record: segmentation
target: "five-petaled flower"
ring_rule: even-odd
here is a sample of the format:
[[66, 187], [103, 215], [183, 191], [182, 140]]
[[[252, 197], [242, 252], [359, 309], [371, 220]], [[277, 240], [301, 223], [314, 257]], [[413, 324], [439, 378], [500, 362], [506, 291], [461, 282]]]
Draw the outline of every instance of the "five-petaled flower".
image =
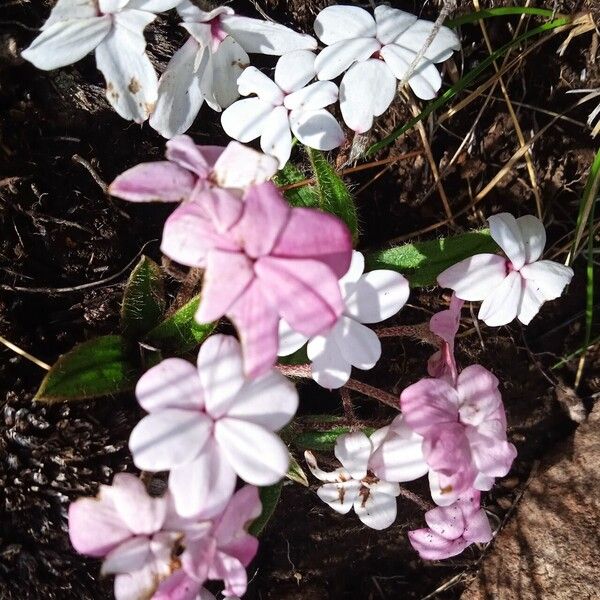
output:
[[268, 181], [277, 171], [277, 160], [234, 141], [229, 143], [227, 147], [196, 145], [189, 136], [182, 135], [174, 138], [166, 143], [166, 160], [139, 164], [119, 175], [109, 186], [109, 193], [115, 196], [129, 201], [140, 202], [158, 201], [163, 202], [179, 202], [192, 199], [205, 190], [214, 187], [226, 188], [232, 193], [241, 193], [250, 186]]
[[256, 379], [248, 381], [243, 375], [241, 350], [236, 338], [219, 334], [212, 336], [204, 342], [198, 355], [197, 367], [180, 358], [166, 359], [145, 373], [137, 384], [136, 395], [141, 406], [149, 413], [133, 428], [129, 443], [135, 465], [141, 469], [153, 472], [169, 470], [169, 485], [178, 513], [186, 517], [196, 516], [211, 517], [223, 510], [235, 490], [236, 474], [249, 483], [262, 486], [273, 484], [282, 478], [288, 469], [289, 459], [288, 449], [275, 433], [290, 421], [297, 409], [298, 395], [294, 385], [276, 370]]
[[[323, 387], [334, 389], [341, 387], [348, 381], [352, 366], [366, 370], [373, 368], [381, 356], [381, 343], [377, 335], [362, 323], [377, 323], [394, 315], [403, 307], [409, 297], [409, 285], [406, 279], [397, 272], [389, 270], [375, 270], [364, 274], [364, 255], [354, 250], [350, 267], [339, 283], [344, 305], [343, 314], [333, 328], [326, 332], [310, 339], [307, 348], [308, 357], [312, 362], [311, 368], [312, 378]], [[286, 321], [282, 320], [279, 327], [280, 341], [279, 356], [285, 356], [293, 353], [305, 344], [309, 338], [294, 331]]]
[[292, 133], [306, 146], [321, 150], [330, 150], [341, 145], [344, 140], [344, 133], [335, 118], [323, 108], [336, 102], [338, 98], [338, 87], [331, 81], [310, 82], [315, 76], [315, 54], [306, 50], [299, 50], [282, 56], [277, 63], [273, 80], [254, 67], [247, 68], [238, 79], [239, 93], [245, 96], [252, 94], [258, 96], [237, 101], [223, 112], [221, 120], [225, 133], [242, 142], [248, 142], [259, 137], [262, 150], [278, 159], [280, 169], [288, 162], [292, 148]]
[[408, 536], [411, 544], [423, 559], [430, 560], [439, 560], [452, 557], [461, 553], [465, 548], [474, 543], [486, 543], [492, 540], [493, 534], [487, 517], [484, 511], [480, 506], [480, 492], [472, 491], [449, 506], [437, 507], [425, 513], [425, 518], [428, 528], [409, 531]]
[[334, 453], [343, 466], [329, 473], [320, 469], [314, 456], [310, 451], [305, 451], [305, 458], [311, 471], [316, 478], [325, 483], [317, 491], [318, 496], [338, 513], [346, 514], [353, 508], [360, 520], [368, 527], [379, 530], [387, 528], [395, 521], [397, 512], [396, 498], [400, 492], [398, 484], [379, 479], [372, 473], [370, 463], [372, 456], [388, 429], [375, 431], [370, 438], [361, 431], [342, 435], [336, 441]]
[[[327, 47], [319, 53], [315, 64], [318, 80], [331, 80], [346, 72], [340, 84], [340, 107], [346, 124], [356, 132], [363, 133], [371, 128], [374, 116], [380, 116], [390, 105], [396, 94], [397, 80], [402, 80], [432, 32], [434, 24], [403, 11], [382, 5], [375, 8], [375, 19], [365, 10], [356, 6], [336, 5], [324, 8], [316, 18], [314, 28], [318, 37]], [[441, 27], [426, 51], [408, 82], [414, 93], [423, 100], [433, 99], [441, 86], [441, 77], [434, 64], [448, 59], [454, 51], [460, 49], [459, 39], [453, 31], [445, 27]]]
[[174, 8], [181, 0], [59, 0], [42, 28], [42, 32], [21, 55], [40, 69], [50, 70], [71, 64], [78, 61], [94, 50], [98, 69], [104, 74], [107, 87], [107, 98], [118, 114], [125, 118], [140, 123], [146, 120], [154, 109], [157, 98], [158, 81], [156, 73], [146, 53], [146, 44], [143, 33], [146, 26], [156, 19], [156, 13]]
[[205, 268], [202, 298], [196, 318], [199, 322], [210, 322], [226, 314], [237, 327], [244, 352], [245, 373], [250, 377], [256, 377], [268, 371], [275, 362], [279, 344], [278, 327], [280, 318], [284, 318], [296, 330], [307, 336], [313, 336], [333, 327], [344, 308], [337, 280], [348, 270], [351, 258], [351, 235], [343, 222], [330, 214], [313, 209], [291, 207], [271, 182], [249, 187], [242, 200], [227, 191], [217, 188], [206, 190], [192, 201], [179, 206], [166, 222], [161, 246], [163, 253], [181, 264]]
[[297, 50], [310, 50], [316, 48], [316, 40], [308, 35], [299, 33], [276, 23], [235, 15], [231, 8], [222, 6], [208, 12], [200, 10], [188, 0], [184, 0], [177, 8], [183, 20], [182, 26], [190, 35], [189, 39], [175, 54], [160, 79], [156, 108], [150, 119], [150, 125], [165, 137], [169, 138], [189, 130], [204, 101], [216, 112], [226, 108], [238, 98], [237, 79], [249, 62], [248, 53], [280, 55]]
[[574, 276], [571, 268], [549, 260], [540, 260], [546, 241], [546, 233], [542, 222], [534, 216], [528, 215], [515, 219], [510, 213], [501, 213], [488, 218], [491, 236], [506, 254], [507, 258], [493, 254], [480, 254], [467, 258], [446, 270], [437, 277], [440, 286], [453, 289], [457, 297], [469, 301], [483, 301], [477, 316], [490, 326], [499, 326], [508, 324], [517, 317], [526, 326], [539, 311], [544, 302], [558, 298]]

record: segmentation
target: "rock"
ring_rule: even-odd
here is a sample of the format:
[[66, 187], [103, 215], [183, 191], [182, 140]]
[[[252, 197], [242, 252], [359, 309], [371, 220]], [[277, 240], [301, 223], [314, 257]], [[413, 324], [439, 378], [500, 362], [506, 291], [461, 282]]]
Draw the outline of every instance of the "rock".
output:
[[600, 512], [600, 402], [592, 412], [587, 422], [580, 426], [571, 440], [561, 445], [550, 459], [544, 463], [531, 482], [509, 524], [502, 530], [474, 580], [463, 594], [460, 600], [540, 600], [544, 599], [563, 600], [598, 598], [598, 565], [600, 561], [600, 530], [598, 523]]

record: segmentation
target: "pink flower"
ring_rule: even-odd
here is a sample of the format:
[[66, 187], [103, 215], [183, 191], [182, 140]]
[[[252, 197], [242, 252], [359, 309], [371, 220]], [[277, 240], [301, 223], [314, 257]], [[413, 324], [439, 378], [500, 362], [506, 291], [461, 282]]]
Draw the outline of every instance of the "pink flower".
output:
[[469, 496], [459, 499], [450, 506], [434, 508], [425, 514], [425, 519], [429, 528], [409, 531], [408, 536], [411, 544], [423, 559], [430, 560], [439, 560], [458, 555], [467, 547], [473, 543], [488, 543], [493, 537], [490, 525], [484, 511], [480, 507], [480, 492], [473, 492]]
[[495, 478], [506, 475], [516, 455], [516, 448], [506, 440], [506, 418], [496, 377], [480, 365], [472, 365], [463, 370], [458, 376], [455, 385], [444, 379], [423, 379], [405, 389], [401, 395], [400, 402], [405, 421], [414, 431], [423, 436], [423, 454], [429, 466], [429, 477], [432, 496], [436, 504], [447, 506], [471, 489], [486, 490], [491, 488]]
[[456, 361], [454, 355], [454, 340], [459, 327], [461, 310], [464, 302], [453, 293], [450, 303], [449, 309], [442, 311], [433, 315], [429, 325], [431, 332], [441, 339], [441, 346], [440, 350], [432, 355], [428, 362], [427, 369], [430, 377], [447, 378], [453, 383], [457, 380], [457, 370]]
[[244, 353], [244, 369], [249, 378], [266, 373], [275, 362], [279, 344], [278, 328], [280, 318], [284, 318], [295, 331], [311, 337], [332, 328], [342, 313], [344, 307], [337, 280], [349, 269], [352, 252], [351, 236], [347, 227], [337, 217], [312, 209], [290, 207], [273, 184], [265, 183], [248, 188], [242, 200], [221, 189], [206, 190], [194, 200], [178, 207], [165, 224], [162, 243], [162, 252], [179, 263], [205, 269], [201, 303], [196, 318], [200, 322], [210, 322], [226, 314], [238, 328]]
[[471, 301], [483, 301], [478, 315], [488, 326], [501, 326], [509, 323], [516, 317], [525, 325], [529, 324], [544, 302], [558, 298], [574, 276], [571, 268], [549, 260], [540, 260], [546, 241], [546, 232], [540, 220], [530, 214], [516, 219], [506, 212], [489, 217], [490, 234], [506, 254], [507, 258], [493, 254], [479, 254], [464, 260], [444, 271], [437, 277], [440, 287], [452, 288], [458, 298]]
[[197, 146], [189, 136], [179, 135], [166, 143], [166, 161], [160, 161], [140, 164], [126, 171], [117, 177], [109, 187], [109, 193], [114, 196], [134, 202], [158, 201], [163, 202], [180, 202], [194, 197], [201, 192], [212, 187], [219, 187], [243, 190], [249, 186], [267, 181], [276, 173], [278, 165], [276, 160], [236, 142], [231, 142], [226, 148], [218, 146]]
[[241, 351], [238, 341], [231, 336], [214, 335], [204, 342], [199, 352], [197, 368], [183, 359], [171, 358], [163, 361], [145, 373], [137, 384], [136, 395], [140, 404], [149, 414], [140, 421], [132, 431], [129, 443], [135, 465], [141, 469], [153, 472], [170, 470], [169, 485], [178, 513], [185, 517], [212, 517], [222, 511], [230, 499], [236, 485], [236, 474], [249, 483], [262, 486], [273, 484], [284, 476], [288, 468], [289, 458], [287, 447], [273, 432], [282, 428], [295, 414], [298, 403], [297, 391], [291, 382], [278, 372], [272, 371], [255, 380], [248, 380], [243, 376]]
[[160, 498], [150, 498], [139, 478], [129, 474], [116, 474], [112, 486], [101, 486], [97, 498], [82, 498], [72, 503], [69, 508], [69, 533], [72, 544], [79, 553], [97, 557], [104, 557], [101, 574], [116, 574], [114, 589], [116, 600], [127, 600], [150, 597], [160, 582], [168, 578], [179, 567], [178, 548], [188, 531], [195, 537], [205, 535], [210, 527], [210, 523], [192, 521], [184, 522], [172, 512], [168, 495]]

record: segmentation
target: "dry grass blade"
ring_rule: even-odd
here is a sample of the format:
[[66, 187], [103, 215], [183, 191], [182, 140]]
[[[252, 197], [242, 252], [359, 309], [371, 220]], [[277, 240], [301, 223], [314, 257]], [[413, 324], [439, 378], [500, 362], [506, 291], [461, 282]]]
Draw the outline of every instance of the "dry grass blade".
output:
[[49, 371], [51, 368], [51, 366], [39, 359], [29, 353], [11, 342], [2, 336], [0, 336], [0, 342], [8, 348], [17, 354], [25, 358], [38, 366], [43, 369]]

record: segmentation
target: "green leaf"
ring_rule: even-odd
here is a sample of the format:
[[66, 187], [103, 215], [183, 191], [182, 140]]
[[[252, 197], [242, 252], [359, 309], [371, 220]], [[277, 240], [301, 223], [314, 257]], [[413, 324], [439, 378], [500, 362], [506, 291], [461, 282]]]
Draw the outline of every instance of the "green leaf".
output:
[[[282, 192], [290, 204], [295, 207], [319, 208], [319, 197], [314, 185], [306, 184]], [[289, 162], [275, 175], [275, 182], [279, 187], [283, 187], [300, 183], [306, 181], [306, 176], [298, 167]]]
[[309, 487], [308, 479], [304, 471], [296, 459], [290, 454], [290, 465], [286, 477], [289, 479], [306, 487]]
[[306, 364], [310, 362], [307, 355], [307, 345], [305, 344], [295, 352], [291, 354], [286, 356], [282, 356], [278, 358], [278, 363], [284, 365], [297, 365]]
[[194, 320], [194, 316], [197, 311], [200, 301], [200, 296], [196, 296], [182, 307], [148, 333], [145, 339], [146, 342], [158, 347], [165, 352], [182, 354], [193, 349], [203, 342], [214, 330], [216, 323], [200, 324]]
[[[350, 428], [343, 426], [341, 427], [335, 427], [327, 430], [319, 431], [312, 431], [304, 432], [296, 436], [293, 440], [294, 445], [303, 450], [326, 451], [333, 451], [337, 438], [342, 435], [350, 432]], [[368, 437], [376, 430], [372, 428], [364, 428], [363, 430]]]
[[306, 149], [313, 171], [316, 182], [316, 191], [318, 196], [320, 208], [337, 216], [345, 222], [351, 232], [355, 243], [358, 238], [358, 218], [355, 203], [346, 185], [327, 160], [321, 151], [306, 147]]
[[121, 336], [111, 335], [93, 339], [75, 346], [72, 350], [60, 357], [52, 367], [42, 382], [34, 399], [41, 402], [50, 403], [87, 399], [127, 392], [133, 389], [139, 376], [137, 366], [129, 356], [127, 349], [127, 342]]
[[273, 485], [259, 488], [259, 493], [262, 506], [262, 513], [249, 525], [248, 532], [257, 538], [261, 533], [274, 513], [275, 509], [280, 497], [283, 484], [281, 481]]
[[498, 247], [491, 237], [488, 230], [482, 230], [431, 241], [403, 245], [372, 253], [366, 256], [366, 264], [369, 269], [392, 269], [405, 275], [412, 287], [423, 287], [435, 284], [437, 276], [444, 270], [462, 260], [476, 254], [485, 253], [494, 253], [498, 251]]
[[158, 324], [163, 316], [165, 308], [164, 284], [161, 270], [158, 264], [146, 256], [142, 256], [130, 276], [126, 285], [121, 308], [121, 325], [124, 336], [129, 339], [139, 339], [147, 332]]

